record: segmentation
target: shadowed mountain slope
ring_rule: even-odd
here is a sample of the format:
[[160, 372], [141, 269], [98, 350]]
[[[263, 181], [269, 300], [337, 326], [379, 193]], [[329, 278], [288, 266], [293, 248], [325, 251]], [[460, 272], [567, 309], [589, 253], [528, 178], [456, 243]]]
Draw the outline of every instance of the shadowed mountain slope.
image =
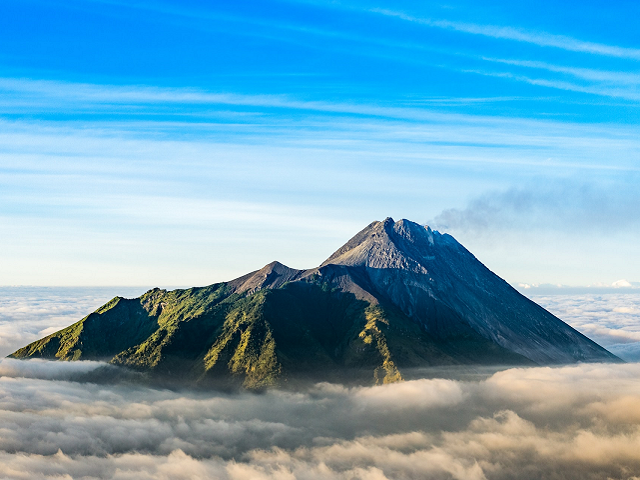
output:
[[389, 218], [382, 222], [375, 222], [360, 232], [324, 262], [322, 266], [341, 265], [354, 269], [363, 269], [377, 299], [397, 306], [403, 313], [422, 325], [435, 338], [446, 338], [468, 328], [485, 338], [509, 350], [519, 354], [539, 364], [570, 363], [578, 361], [594, 362], [617, 358], [521, 294], [487, 268], [450, 235], [440, 233], [406, 220], [395, 222]]
[[386, 383], [401, 380], [403, 370], [415, 367], [464, 364], [505, 365], [620, 361], [616, 357], [516, 291], [488, 269], [452, 237], [403, 219], [395, 223], [391, 218], [368, 225], [315, 270], [295, 270], [275, 262], [235, 280], [205, 287], [170, 291], [154, 289], [131, 301], [118, 297], [75, 324], [14, 352], [14, 358], [45, 358], [67, 360], [100, 359], [148, 373], [152, 376], [207, 385], [243, 385], [254, 390], [298, 379]]

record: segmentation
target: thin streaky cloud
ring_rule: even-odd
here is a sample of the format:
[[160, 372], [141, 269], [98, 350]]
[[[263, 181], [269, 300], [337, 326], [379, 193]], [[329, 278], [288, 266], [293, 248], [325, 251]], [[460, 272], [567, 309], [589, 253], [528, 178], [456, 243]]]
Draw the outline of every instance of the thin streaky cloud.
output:
[[631, 85], [635, 86], [640, 84], [640, 74], [615, 71], [598, 70], [594, 69], [573, 67], [567, 67], [551, 64], [546, 62], [482, 57], [483, 60], [502, 64], [538, 69], [546, 70], [551, 72], [568, 74], [584, 80], [613, 83], [625, 85]]
[[619, 88], [611, 88], [595, 85], [597, 86], [582, 86], [574, 83], [562, 81], [542, 79], [535, 79], [524, 76], [518, 76], [517, 79], [531, 84], [564, 90], [584, 93], [615, 98], [619, 98], [634, 101], [640, 101], [640, 93]]
[[[508, 118], [485, 115], [471, 115], [460, 113], [445, 113], [420, 107], [416, 102], [408, 106], [387, 106], [368, 103], [355, 103], [306, 100], [287, 95], [259, 95], [231, 93], [217, 93], [201, 89], [184, 87], [172, 88], [143, 85], [116, 85], [79, 83], [47, 80], [0, 78], [0, 108], [18, 105], [26, 108], [23, 113], [58, 105], [63, 102], [67, 110], [79, 105], [83, 108], [100, 106], [155, 105], [222, 105], [230, 107], [247, 107], [310, 112], [415, 121], [424, 121], [476, 125], [499, 125], [503, 127], [517, 123], [519, 127], [539, 127], [544, 121], [527, 118]], [[556, 88], [636, 100], [640, 98], [639, 94], [622, 90], [588, 88], [580, 85], [558, 83]], [[459, 71], [490, 76], [505, 77], [540, 85], [553, 86], [553, 81], [534, 79], [509, 73], [492, 72], [476, 69], [465, 69]], [[554, 129], [561, 125], [554, 121]]]
[[[72, 83], [41, 80], [2, 78], [0, 82], [0, 89], [10, 94], [37, 94], [47, 98], [63, 100], [73, 100], [96, 104], [121, 104], [134, 103], [149, 104], [160, 103], [183, 104], [213, 104], [313, 111], [329, 113], [338, 113], [396, 118], [435, 119], [438, 115], [427, 111], [413, 108], [375, 106], [371, 105], [297, 100], [285, 95], [249, 95], [230, 93], [211, 93], [196, 89], [182, 88], [177, 89], [142, 86], [122, 86]], [[0, 104], [8, 104], [12, 101], [11, 96], [5, 94]]]
[[492, 72], [476, 69], [464, 69], [463, 72], [479, 74], [485, 76], [507, 78], [533, 85], [547, 87], [561, 90], [570, 91], [614, 98], [618, 98], [636, 102], [640, 100], [640, 94], [633, 89], [617, 88], [604, 85], [597, 85], [587, 86], [560, 80], [553, 80], [538, 78], [532, 78], [525, 75], [520, 75], [509, 72]]
[[459, 105], [476, 104], [500, 102], [505, 102], [522, 100], [526, 97], [508, 96], [496, 96], [494, 97], [425, 97], [418, 100], [414, 100], [410, 103], [413, 105], [418, 105], [422, 104], [429, 105]]
[[[327, 153], [372, 158], [384, 158], [384, 162], [397, 161], [423, 164], [427, 162], [504, 164], [618, 170], [637, 169], [634, 152], [639, 151], [635, 128], [616, 125], [589, 125], [543, 120], [441, 114], [439, 122], [402, 122], [383, 119], [368, 120], [331, 117], [327, 119], [312, 117], [307, 130], [297, 114], [288, 119], [278, 119], [277, 125], [267, 124], [267, 129], [235, 124], [205, 124], [197, 126], [202, 132], [189, 137], [190, 143], [166, 136], [147, 138], [148, 131], [186, 132], [193, 134], [194, 127], [188, 122], [120, 122], [64, 122], [0, 121], [0, 143], [4, 152], [3, 168], [41, 169], [43, 165], [56, 165], [56, 170], [68, 164], [74, 173], [80, 166], [74, 157], [80, 155], [84, 158], [112, 158], [111, 164], [123, 158], [144, 157], [170, 165], [176, 158], [211, 158], [214, 143], [216, 155], [226, 152], [246, 161], [252, 155], [280, 164], [297, 156], [302, 149], [317, 158]], [[103, 161], [84, 161], [81, 168], [106, 165]], [[610, 159], [612, 150], [619, 152], [614, 163]], [[241, 138], [244, 144], [240, 150], [237, 145]]]
[[429, 26], [500, 39], [510, 40], [527, 43], [543, 47], [552, 47], [570, 51], [588, 53], [598, 55], [640, 60], [640, 49], [609, 45], [586, 41], [563, 35], [533, 31], [506, 26], [486, 25], [437, 19], [415, 17], [402, 12], [376, 8], [368, 11], [375, 13]]
[[[300, 121], [283, 122], [279, 130], [260, 131], [251, 129], [243, 135], [235, 125], [225, 125], [223, 130], [216, 124], [200, 126], [208, 136], [190, 142], [146, 137], [146, 132], [154, 126], [147, 122], [95, 122], [89, 126], [68, 121], [63, 124], [23, 121], [0, 121], [0, 144], [5, 153], [2, 163], [6, 168], [40, 168], [47, 163], [42, 155], [54, 155], [56, 168], [69, 164], [74, 172], [79, 167], [74, 159], [77, 155], [94, 158], [131, 158], [141, 154], [152, 156], [156, 161], [171, 162], [176, 154], [182, 158], [187, 154], [193, 159], [208, 158], [213, 144], [230, 153], [247, 156], [259, 149], [263, 158], [271, 152], [275, 155], [270, 161], [287, 158], [300, 148], [318, 153], [327, 151], [397, 158], [440, 158], [449, 162], [473, 159], [491, 163], [502, 162], [540, 165], [540, 155], [558, 157], [544, 163], [545, 167], [578, 163], [584, 168], [594, 168], [584, 160], [600, 157], [593, 152], [636, 152], [639, 147], [634, 128], [618, 126], [585, 126], [578, 124], [517, 119], [483, 118], [452, 116], [445, 125], [379, 121], [369, 122], [329, 119], [329, 130], [326, 121], [314, 120], [309, 131], [299, 127]], [[189, 122], [170, 122], [166, 125], [160, 121], [152, 123], [158, 128], [181, 131], [194, 129]], [[598, 163], [598, 168], [614, 169], [636, 167], [635, 163], [626, 163], [624, 154], [615, 162]], [[516, 148], [512, 155], [499, 154], [499, 149]], [[243, 136], [229, 139], [226, 127]], [[476, 149], [480, 146], [493, 149], [491, 154]], [[241, 151], [235, 146], [241, 137], [244, 141]], [[464, 149], [452, 156], [454, 146]], [[215, 138], [210, 135], [220, 130], [223, 135]], [[321, 135], [316, 132], [321, 126], [326, 129]], [[266, 141], [270, 145], [267, 152], [262, 146]]]

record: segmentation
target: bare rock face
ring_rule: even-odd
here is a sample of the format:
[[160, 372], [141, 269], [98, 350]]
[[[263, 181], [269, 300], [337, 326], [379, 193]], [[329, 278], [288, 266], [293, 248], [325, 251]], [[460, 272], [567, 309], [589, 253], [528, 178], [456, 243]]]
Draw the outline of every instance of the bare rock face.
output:
[[252, 294], [259, 290], [266, 289], [278, 288], [286, 283], [294, 280], [300, 277], [304, 270], [298, 270], [290, 268], [277, 261], [274, 261], [257, 271], [246, 275], [229, 283], [234, 287], [236, 293], [241, 293]]
[[389, 219], [371, 223], [315, 269], [296, 270], [276, 262], [234, 280], [204, 287], [169, 291], [154, 288], [137, 299], [116, 298], [78, 322], [18, 350], [12, 356], [16, 358], [45, 358], [65, 360], [101, 359], [142, 372], [152, 378], [168, 378], [181, 383], [242, 385], [246, 388], [259, 389], [282, 384], [297, 377], [323, 381], [396, 382], [415, 367], [465, 364], [504, 365], [559, 364], [581, 362], [615, 362], [619, 359], [513, 289], [451, 237], [410, 221]]
[[390, 217], [382, 222], [374, 222], [360, 232], [325, 261], [322, 266], [330, 264], [358, 267], [366, 267], [372, 269], [394, 269], [423, 274], [428, 273], [423, 261], [433, 256], [434, 238], [431, 229], [406, 220], [395, 222]]

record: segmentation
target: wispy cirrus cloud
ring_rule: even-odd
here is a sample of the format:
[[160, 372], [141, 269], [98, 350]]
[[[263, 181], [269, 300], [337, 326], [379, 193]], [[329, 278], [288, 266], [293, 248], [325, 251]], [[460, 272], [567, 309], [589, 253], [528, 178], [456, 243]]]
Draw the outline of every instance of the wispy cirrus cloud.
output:
[[552, 47], [574, 52], [578, 52], [636, 60], [640, 60], [640, 49], [598, 43], [585, 41], [568, 36], [516, 28], [509, 26], [487, 25], [439, 19], [421, 18], [402, 12], [385, 9], [370, 9], [371, 12], [400, 19], [418, 24], [499, 39], [510, 40], [527, 43], [543, 47]]
[[34, 110], [60, 106], [60, 102], [73, 101], [72, 105], [66, 104], [66, 108], [73, 113], [73, 107], [80, 107], [86, 109], [113, 106], [167, 104], [187, 106], [192, 105], [217, 105], [279, 109], [326, 113], [421, 120], [434, 120], [445, 117], [437, 113], [418, 108], [337, 102], [302, 100], [286, 95], [254, 95], [208, 92], [201, 89], [156, 87], [141, 85], [103, 85], [27, 79], [0, 78], [0, 90], [3, 94], [0, 100], [0, 107], [8, 108], [14, 106]]
[[571, 67], [552, 64], [547, 62], [524, 60], [482, 57], [486, 61], [529, 68], [546, 70], [552, 72], [567, 74], [583, 80], [602, 82], [613, 84], [636, 86], [640, 85], [640, 74], [621, 71], [611, 71], [586, 68]]
[[[329, 134], [343, 128], [352, 130], [349, 138], [354, 138], [353, 133], [375, 130], [374, 138], [385, 132], [398, 133], [414, 141], [419, 140], [421, 134], [439, 130], [434, 137], [443, 138], [442, 142], [461, 142], [466, 137], [468, 144], [485, 143], [518, 145], [526, 137], [539, 144], [551, 145], [571, 140], [573, 135], [586, 133], [588, 137], [613, 136], [626, 139], [632, 137], [632, 128], [621, 126], [613, 127], [533, 119], [443, 112], [432, 108], [435, 103], [482, 103], [513, 100], [513, 98], [456, 98], [418, 99], [399, 106], [388, 106], [383, 103], [369, 102], [313, 101], [291, 95], [257, 95], [210, 91], [200, 88], [176, 88], [141, 85], [113, 85], [12, 78], [0, 78], [0, 113], [26, 112], [30, 115], [43, 115], [64, 105], [71, 122], [74, 114], [103, 108], [111, 109], [112, 117], [83, 121], [81, 128], [70, 122], [68, 127], [79, 132], [103, 130], [107, 124], [118, 126], [136, 126], [129, 119], [150, 115], [145, 124], [150, 131], [154, 125], [160, 134], [164, 127], [179, 126], [223, 128], [225, 123], [239, 130], [251, 125], [291, 130], [297, 125], [296, 130], [307, 130], [315, 134], [320, 127]], [[532, 140], [540, 133], [546, 135], [556, 134], [541, 141]], [[489, 75], [513, 76], [515, 74], [476, 71]], [[226, 116], [225, 121], [207, 120], [207, 116]], [[44, 130], [49, 124], [42, 120], [37, 123], [40, 130]], [[459, 134], [456, 129], [467, 127], [471, 129]], [[51, 123], [58, 130], [62, 122]], [[4, 120], [3, 124], [10, 128], [11, 122]], [[197, 108], [220, 107], [202, 111]], [[325, 124], [328, 115], [331, 125]], [[277, 110], [277, 115], [271, 115], [272, 110]]]
[[629, 100], [635, 102], [640, 101], [640, 93], [638, 93], [638, 77], [632, 74], [626, 74], [619, 72], [609, 72], [587, 69], [554, 66], [538, 62], [514, 61], [500, 61], [503, 63], [534, 68], [542, 68], [552, 72], [565, 73], [581, 79], [590, 80], [590, 83], [577, 83], [558, 78], [535, 78], [515, 72], [509, 72], [474, 69], [468, 69], [463, 71], [491, 77], [506, 78], [534, 85], [560, 90], [584, 93], [601, 96]]

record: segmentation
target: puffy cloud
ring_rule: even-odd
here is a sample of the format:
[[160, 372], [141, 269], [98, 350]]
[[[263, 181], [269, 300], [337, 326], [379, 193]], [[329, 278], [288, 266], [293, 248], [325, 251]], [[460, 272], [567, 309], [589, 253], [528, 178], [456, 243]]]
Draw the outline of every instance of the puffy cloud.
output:
[[354, 404], [361, 408], [373, 407], [383, 409], [402, 409], [439, 407], [457, 404], [462, 401], [464, 394], [459, 384], [451, 380], [437, 378], [435, 379], [424, 379], [396, 384], [391, 384], [372, 387], [346, 389], [340, 385], [328, 384], [320, 384], [316, 387], [322, 392], [333, 393], [340, 395], [350, 395]]
[[[0, 460], [5, 478], [142, 478], [177, 479], [215, 478], [235, 480], [248, 479], [448, 479], [565, 478], [569, 479], [628, 478], [640, 474], [640, 364], [610, 365], [591, 364], [552, 368], [522, 368], [500, 371], [479, 380], [425, 379], [375, 387], [345, 387], [340, 385], [320, 384], [296, 391], [271, 391], [261, 394], [160, 390], [123, 384], [103, 385], [57, 380], [57, 372], [33, 378], [2, 376], [0, 382]], [[37, 368], [57, 370], [59, 364], [41, 361]]]
[[76, 379], [96, 370], [97, 369], [116, 369], [112, 366], [101, 362], [94, 361], [74, 362], [51, 362], [39, 359], [32, 359], [24, 361], [6, 358], [0, 361], [0, 377], [55, 379], [64, 380]]

